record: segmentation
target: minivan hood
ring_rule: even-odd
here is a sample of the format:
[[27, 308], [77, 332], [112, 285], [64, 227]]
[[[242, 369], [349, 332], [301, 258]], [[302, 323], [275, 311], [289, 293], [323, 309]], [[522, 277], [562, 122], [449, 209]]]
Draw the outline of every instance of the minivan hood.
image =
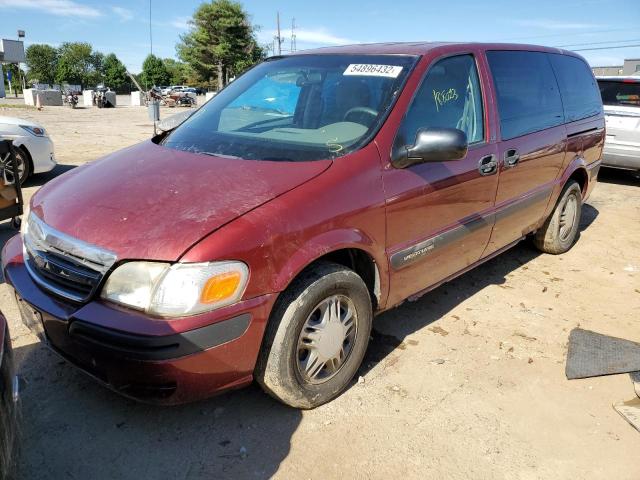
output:
[[78, 167], [48, 183], [35, 194], [31, 203], [31, 210], [50, 226], [71, 236], [112, 251], [121, 259], [141, 259], [175, 261], [191, 246], [208, 234], [245, 213], [319, 175], [331, 165], [331, 160], [307, 162], [281, 162], [232, 159], [174, 150], [148, 141], [111, 154], [97, 161]]

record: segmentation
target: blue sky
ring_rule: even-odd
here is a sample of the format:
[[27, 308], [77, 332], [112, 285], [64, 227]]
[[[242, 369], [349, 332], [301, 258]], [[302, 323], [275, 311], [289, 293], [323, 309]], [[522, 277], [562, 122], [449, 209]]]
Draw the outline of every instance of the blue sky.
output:
[[[391, 1], [387, 0], [325, 0], [314, 2], [299, 0], [269, 1], [247, 0], [242, 3], [260, 29], [258, 36], [261, 43], [272, 43], [276, 12], [279, 10], [288, 48], [291, 18], [296, 18], [298, 49], [361, 42], [433, 40], [484, 41], [508, 41], [559, 46], [571, 45], [573, 49], [595, 47], [608, 47], [615, 44], [640, 44], [640, 0], [540, 0], [523, 2], [506, 0]], [[87, 41], [104, 53], [114, 52], [132, 72], [139, 72], [143, 58], [149, 53], [149, 0], [0, 0], [0, 38], [15, 38], [17, 29], [26, 30], [26, 43], [46, 43], [57, 45], [65, 41]], [[197, 0], [152, 0], [153, 53], [165, 57], [174, 57], [176, 43], [180, 34], [186, 31], [188, 19], [201, 2]], [[640, 47], [620, 49], [609, 49], [581, 52], [592, 65], [621, 65], [623, 58], [640, 58]]]

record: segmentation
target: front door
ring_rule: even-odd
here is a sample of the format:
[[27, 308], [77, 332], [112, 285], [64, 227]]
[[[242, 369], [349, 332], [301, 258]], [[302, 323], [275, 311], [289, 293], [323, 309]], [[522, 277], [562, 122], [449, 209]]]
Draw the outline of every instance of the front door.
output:
[[390, 167], [382, 171], [387, 204], [387, 252], [392, 272], [389, 305], [393, 305], [412, 295], [443, 280], [477, 261], [487, 245], [493, 224], [493, 210], [497, 184], [497, 153], [495, 143], [486, 142], [485, 109], [475, 56], [468, 54], [443, 58], [429, 68], [404, 117], [396, 138], [395, 147], [413, 145], [418, 129], [434, 127], [460, 129], [466, 133], [470, 149], [465, 157], [456, 161], [424, 163], [401, 169]]

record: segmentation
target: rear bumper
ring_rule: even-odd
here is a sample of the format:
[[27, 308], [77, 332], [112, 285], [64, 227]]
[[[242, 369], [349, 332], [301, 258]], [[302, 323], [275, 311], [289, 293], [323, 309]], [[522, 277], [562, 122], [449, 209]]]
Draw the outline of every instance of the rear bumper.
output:
[[267, 319], [275, 298], [275, 294], [261, 296], [209, 313], [177, 322], [154, 319], [128, 310], [97, 301], [82, 306], [72, 305], [53, 296], [36, 285], [28, 274], [22, 259], [20, 238], [16, 236], [9, 241], [3, 252], [3, 267], [8, 284], [14, 288], [23, 322], [58, 354], [108, 387], [121, 394], [145, 402], [161, 404], [178, 404], [209, 397], [226, 390], [243, 386], [251, 382]]
[[602, 158], [602, 162], [603, 166], [608, 166], [612, 167], [629, 169], [640, 170], [640, 149], [628, 146], [623, 146], [609, 143], [605, 143]]

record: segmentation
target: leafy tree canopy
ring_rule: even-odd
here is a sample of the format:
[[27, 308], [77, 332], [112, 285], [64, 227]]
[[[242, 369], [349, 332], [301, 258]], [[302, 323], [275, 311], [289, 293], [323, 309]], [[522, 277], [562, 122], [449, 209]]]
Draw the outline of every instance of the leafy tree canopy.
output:
[[148, 88], [155, 86], [167, 85], [170, 81], [170, 75], [162, 60], [158, 57], [150, 53], [143, 62], [141, 78], [146, 87]]
[[180, 37], [180, 41], [176, 47], [179, 58], [186, 63], [204, 79], [210, 79], [217, 78], [218, 88], [222, 88], [230, 76], [235, 76], [264, 57], [262, 49], [258, 46], [255, 36], [255, 27], [250, 23], [248, 14], [244, 10], [240, 3], [230, 0], [214, 0], [200, 5], [190, 21], [190, 31]]
[[64, 83], [79, 84], [84, 87], [92, 85], [101, 81], [102, 75], [101, 69], [104, 56], [98, 52], [94, 53], [90, 44], [85, 42], [64, 42], [58, 50], [58, 60], [55, 78], [56, 82], [60, 84]]
[[29, 80], [33, 82], [53, 84], [55, 80], [58, 62], [58, 50], [50, 45], [44, 44], [32, 44], [27, 48], [25, 53], [26, 59], [26, 64], [29, 72], [28, 76]]
[[117, 91], [121, 91], [124, 86], [129, 84], [129, 79], [126, 72], [126, 68], [114, 53], [109, 53], [104, 59], [103, 63], [104, 81], [105, 85]]

